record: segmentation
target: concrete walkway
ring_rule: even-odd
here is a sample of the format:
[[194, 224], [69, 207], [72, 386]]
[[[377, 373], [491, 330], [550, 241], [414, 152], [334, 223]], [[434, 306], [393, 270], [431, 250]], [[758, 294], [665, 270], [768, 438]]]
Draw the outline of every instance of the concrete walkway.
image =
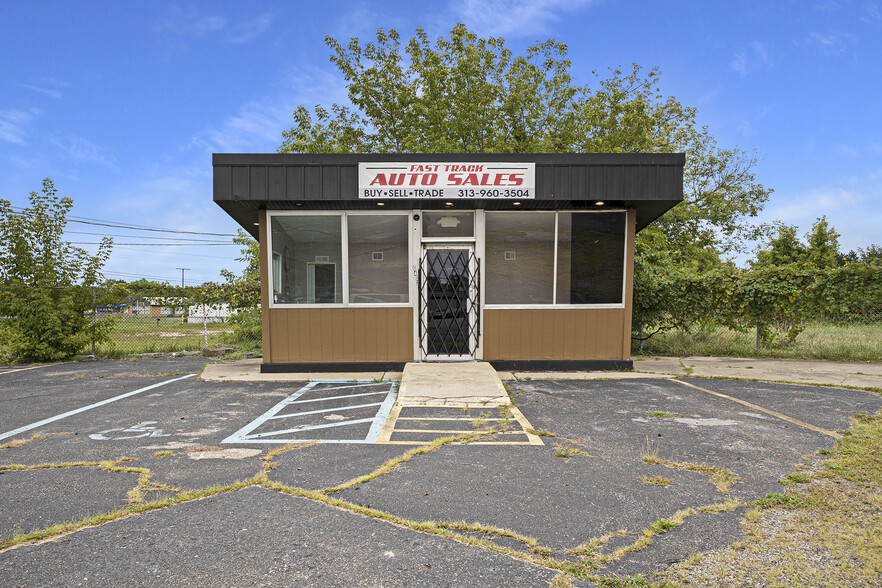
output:
[[[778, 382], [789, 382], [882, 389], [882, 364], [872, 363], [705, 357], [671, 357], [648, 356], [634, 358], [634, 372], [498, 372], [498, 377], [504, 380], [584, 380], [597, 379], [670, 378], [686, 376], [738, 378]], [[208, 364], [201, 375], [202, 380], [220, 382], [228, 381], [255, 382], [283, 381], [298, 382], [323, 379], [342, 380], [402, 380], [402, 372], [288, 373], [260, 373], [260, 358]], [[456, 381], [457, 373], [466, 373], [470, 368], [465, 366], [490, 366], [486, 363], [426, 364], [412, 363], [415, 375], [432, 374], [434, 369], [442, 370], [443, 377], [450, 381], [455, 397], [472, 395], [477, 398], [492, 397], [494, 393], [472, 393], [468, 380]], [[438, 391], [413, 396], [432, 397]]]
[[406, 364], [399, 389], [398, 404], [405, 406], [451, 406], [475, 408], [506, 405], [510, 404], [510, 399], [499, 376], [489, 363], [483, 362], [449, 363], [411, 363]]
[[785, 382], [820, 384], [882, 389], [882, 364], [870, 363], [765, 359], [712, 357], [687, 357], [681, 358], [648, 356], [644, 358], [634, 358], [635, 373], [678, 376], [722, 377]]

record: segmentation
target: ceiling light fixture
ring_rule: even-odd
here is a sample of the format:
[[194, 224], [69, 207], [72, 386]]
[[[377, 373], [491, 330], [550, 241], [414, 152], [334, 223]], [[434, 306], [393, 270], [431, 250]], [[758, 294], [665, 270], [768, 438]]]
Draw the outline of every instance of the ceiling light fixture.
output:
[[521, 204], [521, 202], [516, 201], [512, 203], [514, 207], [515, 206], [520, 206]]
[[595, 205], [600, 206], [604, 205], [604, 202], [602, 201], [597, 201], [596, 200]]
[[385, 203], [383, 202], [376, 202], [377, 206], [385, 206]]
[[452, 207], [454, 205], [453, 202], [445, 202], [445, 206], [448, 207]]

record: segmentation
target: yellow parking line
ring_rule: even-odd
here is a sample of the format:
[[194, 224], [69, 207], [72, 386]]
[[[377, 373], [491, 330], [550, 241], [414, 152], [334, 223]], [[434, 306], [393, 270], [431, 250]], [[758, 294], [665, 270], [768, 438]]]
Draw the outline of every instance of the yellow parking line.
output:
[[[466, 433], [474, 433], [480, 431], [470, 430], [460, 430], [416, 429], [403, 429], [397, 428], [393, 431], [396, 433]], [[492, 434], [502, 434], [511, 435], [515, 434], [524, 435], [530, 435], [525, 431], [499, 431]]]
[[472, 422], [476, 420], [490, 420], [490, 417], [449, 417], [451, 418], [443, 417], [399, 417], [398, 420], [405, 420], [428, 421], [465, 421]]
[[376, 441], [377, 444], [385, 444], [392, 443], [390, 440], [396, 422], [401, 412], [401, 406], [396, 403], [390, 412], [386, 420]]
[[796, 419], [786, 415], [725, 394], [709, 390], [681, 380], [675, 379], [674, 381], [678, 382], [686, 386], [723, 398], [730, 400], [796, 425], [838, 439], [843, 437], [839, 433]]
[[[476, 418], [455, 417], [451, 418], [439, 417], [400, 417], [402, 407], [396, 404], [390, 412], [377, 440], [376, 444], [426, 445], [432, 442], [428, 441], [421, 441], [391, 440], [392, 433], [419, 433], [442, 434], [460, 434], [474, 432], [467, 430], [458, 430], [436, 429], [427, 430], [413, 429], [396, 429], [395, 426], [398, 421], [475, 421]], [[516, 407], [510, 406], [508, 410], [512, 418], [522, 427], [523, 431], [508, 431], [496, 434], [519, 435], [527, 435], [527, 441], [484, 441], [469, 443], [484, 445], [545, 445], [540, 437], [532, 433], [532, 426]], [[476, 420], [495, 420], [490, 418]]]
[[[32, 366], [24, 368], [19, 368], [0, 371], [0, 375], [17, 372], [30, 370], [35, 369], [52, 366], [53, 365], [61, 365], [56, 363], [57, 364], [51, 364]], [[70, 363], [68, 362], [62, 362], [65, 363]]]

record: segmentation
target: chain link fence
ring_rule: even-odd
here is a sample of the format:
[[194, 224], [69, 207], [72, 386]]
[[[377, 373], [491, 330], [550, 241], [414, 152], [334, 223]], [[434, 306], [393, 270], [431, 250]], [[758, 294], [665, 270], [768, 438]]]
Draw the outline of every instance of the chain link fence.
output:
[[109, 323], [106, 337], [93, 342], [87, 352], [97, 357], [108, 358], [175, 352], [206, 352], [217, 355], [234, 352], [250, 355], [260, 355], [261, 349], [260, 306], [244, 307], [234, 299], [226, 301], [216, 295], [201, 299], [198, 295], [176, 296], [172, 293], [132, 297], [125, 300], [115, 299], [110, 291], [96, 291], [95, 297], [96, 303], [89, 313], [91, 321]]
[[[49, 325], [58, 320], [57, 316], [53, 317], [54, 305], [62, 305], [75, 298], [85, 320], [78, 328], [77, 353], [102, 358], [117, 358], [170, 353], [205, 353], [209, 355], [236, 354], [240, 356], [260, 356], [262, 343], [259, 305], [254, 301], [257, 297], [254, 292], [221, 287], [205, 288], [151, 288], [149, 292], [139, 293], [118, 285], [110, 288], [90, 287], [65, 288], [68, 297], [57, 297], [45, 307], [43, 318], [35, 317]], [[0, 360], [17, 360], [9, 329], [0, 339]], [[8, 324], [16, 320], [16, 316], [0, 316], [0, 336]]]
[[779, 321], [768, 324], [742, 324], [736, 329], [710, 322], [697, 323], [687, 328], [677, 328], [659, 332], [644, 340], [639, 317], [633, 318], [641, 333], [633, 341], [632, 350], [635, 355], [715, 356], [756, 357], [878, 362], [882, 361], [882, 306], [853, 312], [809, 314], [799, 321]]

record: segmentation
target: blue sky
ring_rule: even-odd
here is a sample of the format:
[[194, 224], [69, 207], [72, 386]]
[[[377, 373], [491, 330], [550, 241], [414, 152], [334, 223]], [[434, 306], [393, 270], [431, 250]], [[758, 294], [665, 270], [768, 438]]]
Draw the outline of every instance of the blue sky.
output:
[[[445, 34], [459, 21], [481, 35], [502, 35], [517, 53], [534, 42], [552, 38], [567, 43], [576, 83], [592, 82], [591, 71], [633, 64], [662, 69], [662, 91], [693, 107], [723, 147], [757, 148], [763, 159], [756, 170], [758, 180], [775, 191], [760, 220], [799, 225], [801, 235], [823, 214], [840, 233], [843, 251], [882, 242], [882, 3], [843, 0], [732, 2], [605, 0], [478, 0], [323, 2], [42, 2], [4, 2], [0, 38], [0, 196], [21, 207], [47, 176], [76, 203], [72, 215], [118, 223], [200, 232], [235, 233], [236, 225], [211, 200], [211, 152], [275, 152], [297, 106], [345, 101], [345, 87], [329, 60], [324, 37], [373, 39], [376, 28], [396, 28], [407, 39], [418, 25], [434, 36]], [[106, 268], [106, 275], [130, 280], [138, 276], [179, 283], [182, 266], [189, 284], [218, 279], [219, 268], [235, 268], [236, 246], [147, 247], [117, 245]], [[70, 231], [114, 233], [116, 242], [145, 243], [145, 233], [74, 223]], [[70, 241], [97, 241], [97, 235], [70, 234]]]

